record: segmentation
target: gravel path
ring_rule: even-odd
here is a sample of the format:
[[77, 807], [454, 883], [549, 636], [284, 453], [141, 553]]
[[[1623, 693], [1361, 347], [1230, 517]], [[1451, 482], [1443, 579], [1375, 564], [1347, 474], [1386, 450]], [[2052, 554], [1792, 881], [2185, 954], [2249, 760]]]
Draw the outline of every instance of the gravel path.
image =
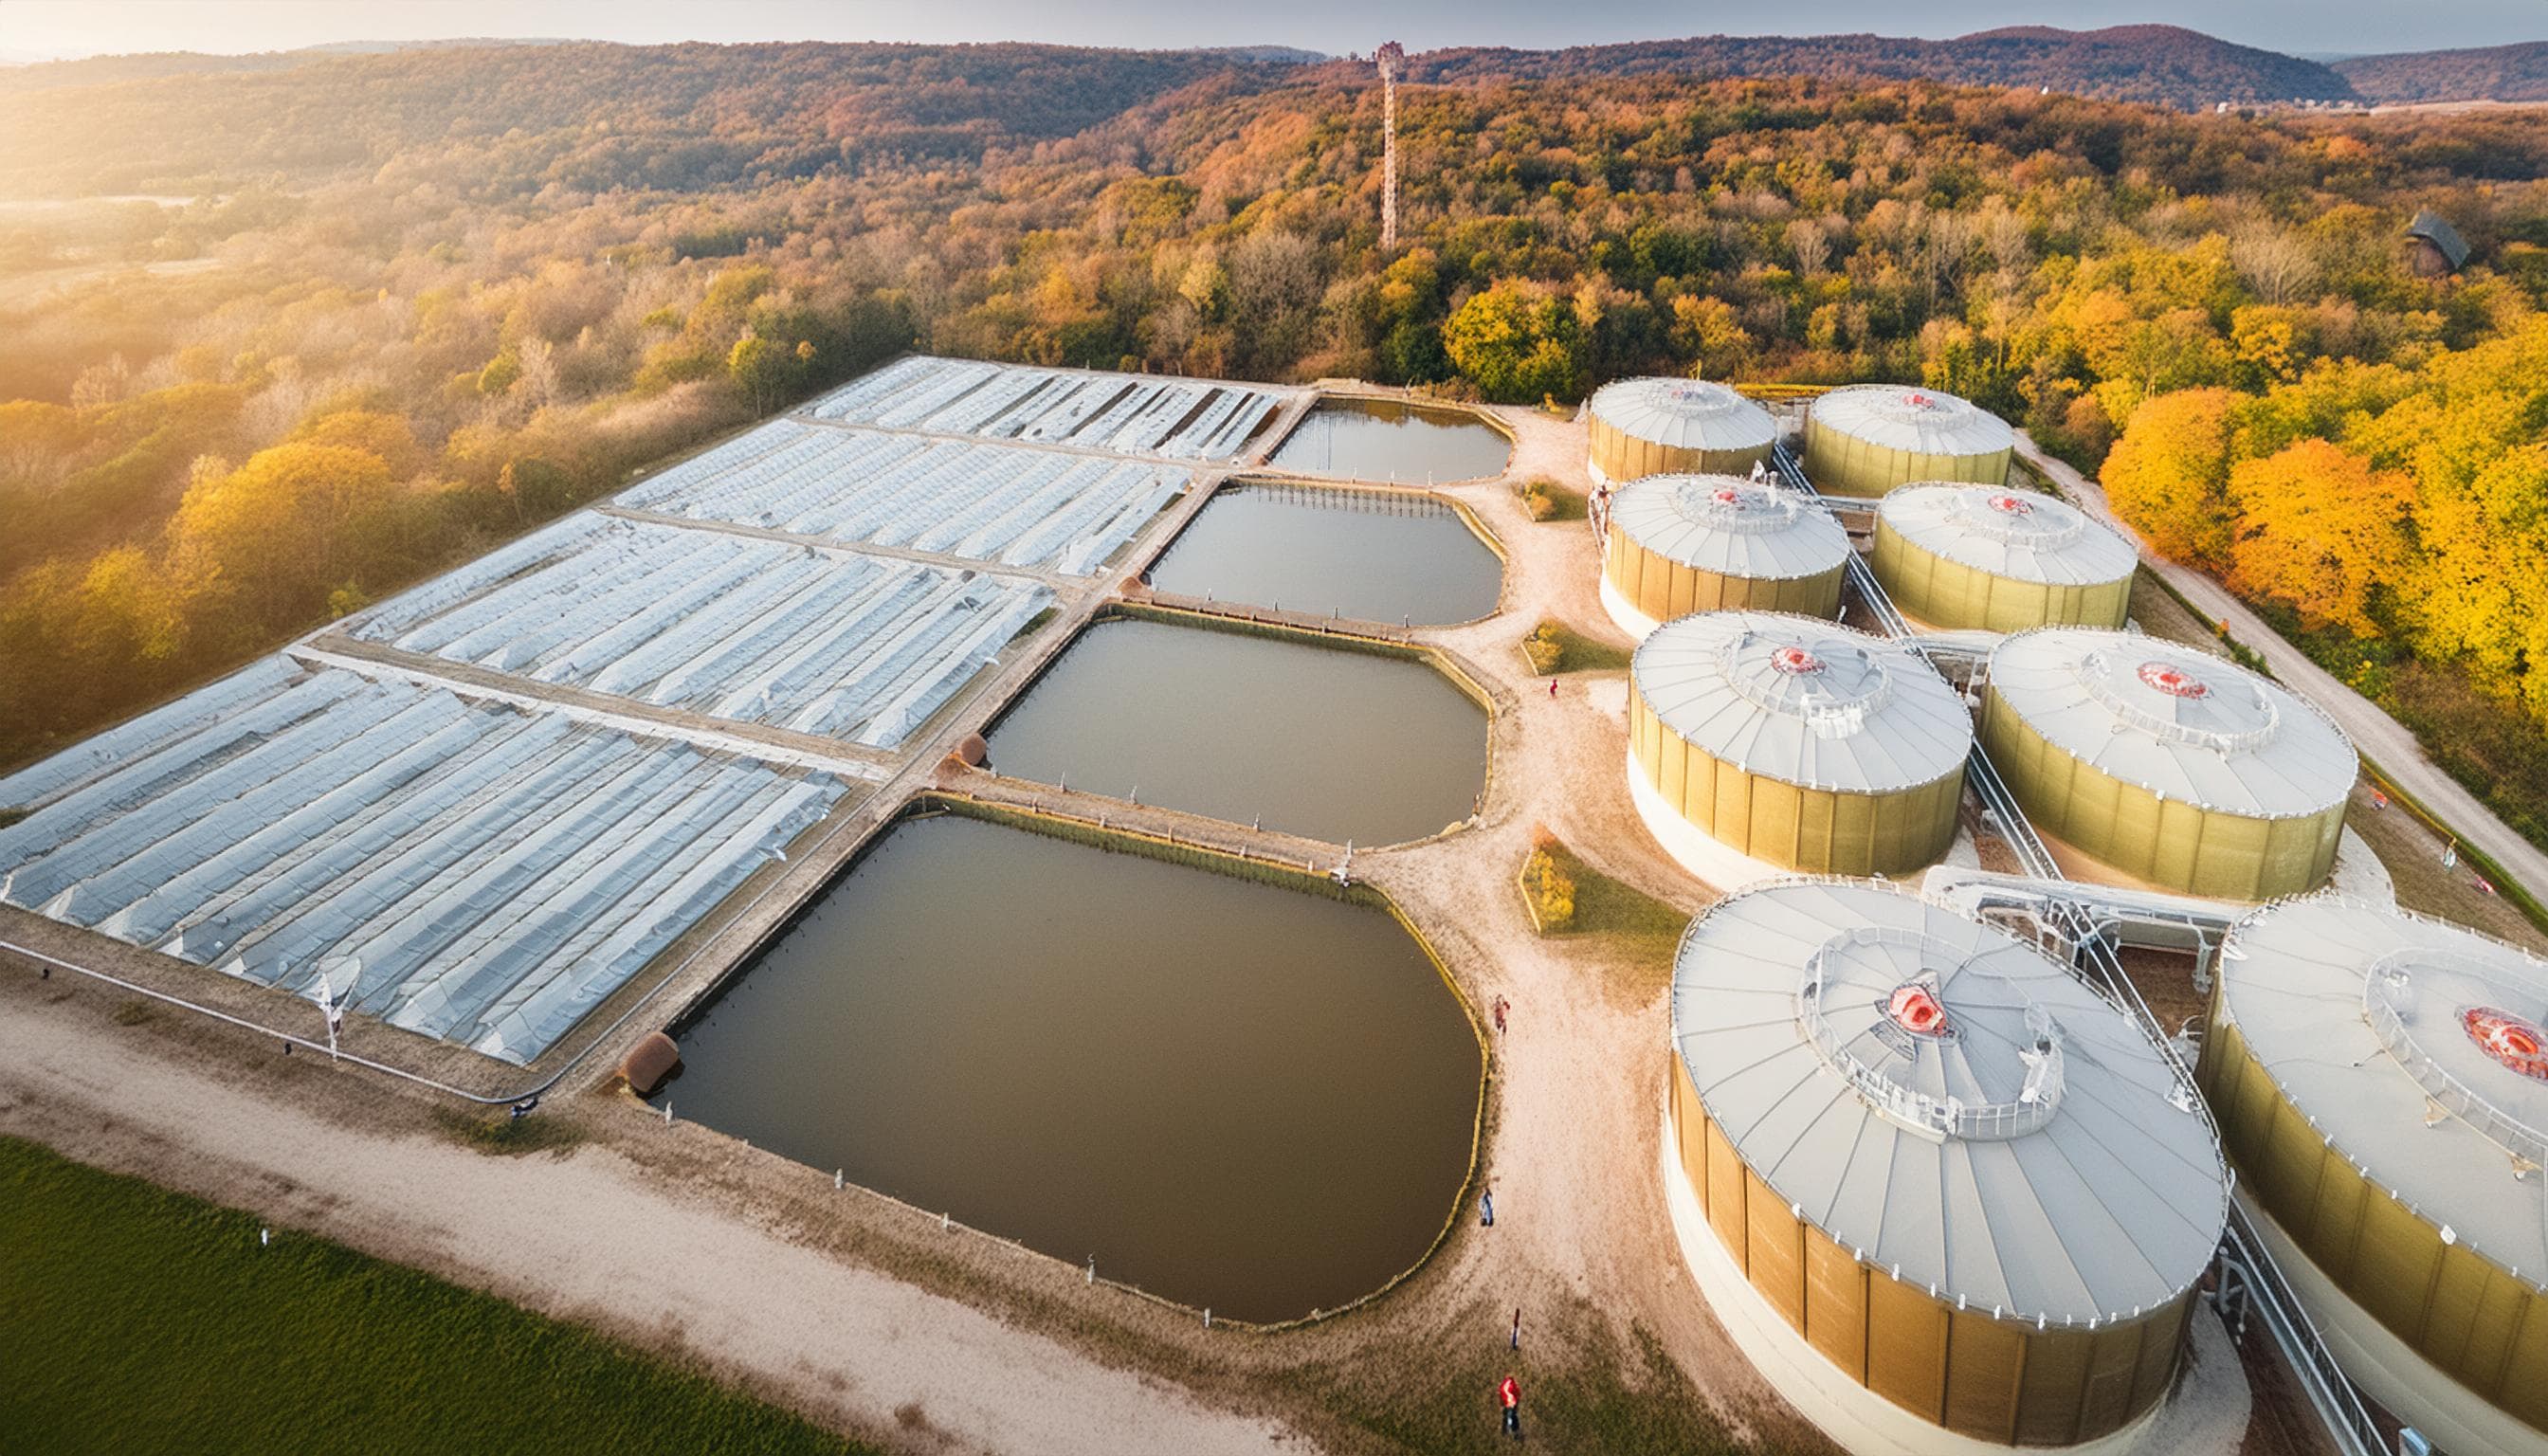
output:
[[1286, 1448], [1268, 1423], [1209, 1410], [1180, 1390], [1101, 1364], [1057, 1342], [725, 1215], [601, 1146], [564, 1157], [490, 1157], [430, 1135], [370, 1135], [247, 1084], [212, 1060], [198, 1067], [163, 1058], [100, 1057], [98, 1029], [77, 1007], [21, 997], [0, 1018], [0, 1130], [53, 1143], [86, 1160], [260, 1210], [282, 1224], [311, 1226], [385, 1257], [452, 1276], [553, 1315], [585, 1318], [615, 1333], [708, 1354], [729, 1373], [857, 1432], [926, 1434], [938, 1449], [1068, 1453], [1260, 1453]]

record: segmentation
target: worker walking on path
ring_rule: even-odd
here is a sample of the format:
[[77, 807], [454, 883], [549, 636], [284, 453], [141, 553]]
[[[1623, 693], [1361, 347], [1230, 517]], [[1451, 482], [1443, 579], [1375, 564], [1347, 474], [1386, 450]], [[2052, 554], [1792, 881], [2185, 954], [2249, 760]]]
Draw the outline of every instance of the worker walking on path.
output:
[[1491, 1186], [1482, 1185], [1480, 1197], [1481, 1223], [1482, 1227], [1493, 1227], [1495, 1220], [1494, 1205]]
[[1502, 1413], [1502, 1430], [1518, 1441], [1523, 1438], [1518, 1413], [1520, 1395], [1516, 1379], [1508, 1374], [1498, 1388]]

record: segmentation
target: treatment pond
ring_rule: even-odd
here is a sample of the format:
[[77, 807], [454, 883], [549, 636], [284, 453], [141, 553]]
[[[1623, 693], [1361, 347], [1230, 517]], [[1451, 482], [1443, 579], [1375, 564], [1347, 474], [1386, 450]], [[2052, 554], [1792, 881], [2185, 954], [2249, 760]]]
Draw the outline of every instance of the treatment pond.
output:
[[1223, 489], [1181, 534], [1151, 572], [1151, 584], [1158, 592], [1390, 623], [1444, 624], [1471, 621], [1497, 609], [1502, 563], [1448, 503], [1411, 493], [1249, 484]]
[[1447, 679], [1422, 663], [1372, 652], [1202, 627], [1116, 619], [1089, 628], [989, 733], [990, 764], [1002, 774], [1174, 808], [1320, 840], [1374, 846], [1423, 838], [1470, 817], [1484, 783], [1487, 753], [1486, 712]]
[[1337, 1307], [1380, 1288], [1421, 1259], [1450, 1217], [1467, 1175], [1480, 1094], [1480, 1054], [1473, 1027], [1422, 949], [1383, 910], [960, 817], [939, 816], [897, 825], [681, 1034], [686, 1071], [664, 1090], [681, 1116], [1032, 1248], [1225, 1317], [1273, 1321]]
[[1480, 479], [1503, 473], [1510, 456], [1506, 437], [1464, 410], [1431, 409], [1380, 400], [1341, 398], [1319, 402], [1267, 462], [1275, 470], [1376, 481], [1419, 484]]

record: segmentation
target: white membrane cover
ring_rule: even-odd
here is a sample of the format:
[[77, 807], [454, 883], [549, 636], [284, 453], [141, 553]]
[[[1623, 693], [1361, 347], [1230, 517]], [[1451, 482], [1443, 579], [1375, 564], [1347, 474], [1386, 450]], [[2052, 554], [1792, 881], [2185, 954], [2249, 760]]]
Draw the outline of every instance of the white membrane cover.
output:
[[1722, 576], [1754, 580], [1785, 580], [1817, 576], [1843, 567], [1852, 549], [1846, 530], [1828, 511], [1797, 494], [1728, 476], [1669, 475], [1644, 478], [1624, 488], [1611, 507], [1611, 519], [1638, 545], [1670, 561]]
[[2194, 648], [2126, 632], [2055, 626], [2012, 635], [1993, 651], [1989, 668], [1992, 689], [2031, 729], [2060, 749], [2110, 776], [2201, 807], [2255, 818], [2299, 817], [2319, 813], [2344, 800], [2356, 778], [2358, 756], [2341, 731], [2313, 705], [2264, 678]]
[[1589, 405], [1592, 415], [1633, 437], [1674, 448], [1718, 451], [1763, 449], [1775, 441], [1776, 422], [1765, 408], [1724, 384], [1690, 379], [1649, 377], [1617, 381], [1595, 392]]
[[1881, 498], [1875, 507], [1880, 519], [1909, 543], [1947, 560], [2010, 580], [2058, 586], [2095, 586], [2128, 579], [2138, 566], [2138, 554], [2129, 542], [2067, 502], [2047, 495], [2003, 487], [1950, 483], [1921, 483], [1902, 487]]
[[1882, 447], [1921, 454], [1955, 456], [1986, 455], [2014, 447], [2014, 432], [2007, 423], [1959, 397], [1911, 386], [1862, 385], [1834, 390], [1816, 399], [1810, 408], [1813, 422]]
[[1670, 730], [1717, 760], [1785, 781], [1844, 792], [1889, 792], [1918, 787], [1959, 772], [1972, 746], [1972, 722], [1959, 696], [1922, 658], [1887, 641], [1821, 619], [1781, 613], [1734, 611], [1698, 614], [1668, 622], [1647, 637], [1632, 659], [1633, 687]]
[[2323, 893], [2263, 907], [2232, 928], [2220, 961], [2226, 1010], [2251, 1055], [2334, 1148], [2471, 1250], [2537, 1283], [2548, 1273], [2548, 1183], [2536, 1172], [2517, 1178], [2516, 1154], [2535, 1165], [2548, 1155], [2548, 1062], [2529, 1072], [2490, 1051], [2487, 1038], [2500, 1024], [2470, 1012], [2504, 1012], [2517, 1048], [2524, 1025], [2534, 1040], [2548, 1014], [2548, 962], [2464, 928]]
[[1868, 880], [1790, 880], [1720, 900], [1687, 930], [1677, 956], [1672, 994], [1674, 1042], [1705, 1109], [1742, 1159], [1795, 1214], [1892, 1277], [2002, 1317], [2080, 1324], [2130, 1317], [2177, 1297], [2210, 1263], [2227, 1216], [2227, 1175], [2216, 1138], [2192, 1094], [2136, 1024], [2038, 950], [1938, 903]]

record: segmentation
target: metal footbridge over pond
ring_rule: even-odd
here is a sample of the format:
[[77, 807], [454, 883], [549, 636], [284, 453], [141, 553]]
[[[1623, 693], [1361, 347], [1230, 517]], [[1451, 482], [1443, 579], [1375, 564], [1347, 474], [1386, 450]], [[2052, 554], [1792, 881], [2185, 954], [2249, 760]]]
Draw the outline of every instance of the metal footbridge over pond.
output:
[[[2219, 1257], [2222, 1275], [2215, 1302], [2227, 1313], [2236, 1312], [2241, 1329], [2249, 1313], [2261, 1319], [2292, 1368], [2335, 1448], [2346, 1456], [2379, 1456], [2387, 1449], [2379, 1428], [2267, 1249], [2248, 1210], [2232, 1198]], [[2027, 877], [2042, 885], [2047, 926], [2069, 942], [2079, 972], [2138, 1020], [2145, 1034], [2178, 1075], [2193, 1108], [2210, 1120], [2182, 1051], [2127, 975], [2110, 931], [2119, 915], [2091, 886], [2077, 885], [2063, 873], [1985, 751], [1975, 744], [1966, 774], [1990, 822], [2015, 854]], [[1883, 632], [1927, 658], [1931, 647], [1898, 611], [1863, 556], [1853, 551], [1847, 563], [1848, 578]], [[1830, 508], [1784, 438], [1773, 448], [1779, 484]]]

